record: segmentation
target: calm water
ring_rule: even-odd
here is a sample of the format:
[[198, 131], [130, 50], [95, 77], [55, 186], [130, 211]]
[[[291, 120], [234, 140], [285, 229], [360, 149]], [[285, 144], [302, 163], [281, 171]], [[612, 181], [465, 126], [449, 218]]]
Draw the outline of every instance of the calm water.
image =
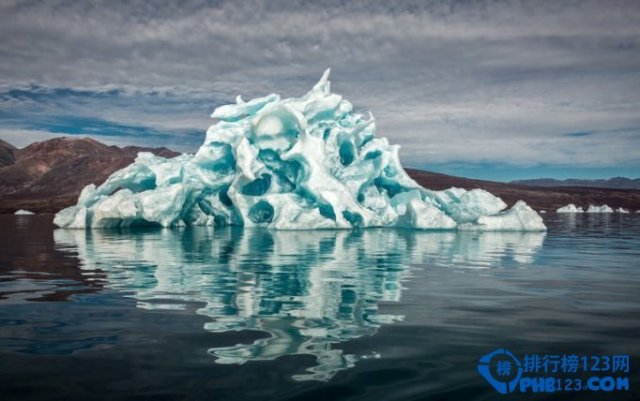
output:
[[[0, 400], [68, 400], [382, 400], [605, 399], [627, 400], [640, 398], [640, 215], [617, 215], [548, 216], [548, 233], [430, 233], [396, 230], [288, 232], [199, 228], [176, 230], [115, 231], [81, 231], [55, 230], [48, 216], [0, 216]], [[507, 348], [518, 356], [529, 354], [631, 355], [630, 390], [607, 393], [571, 392], [543, 395], [499, 394], [477, 373], [478, 358], [497, 348]]]

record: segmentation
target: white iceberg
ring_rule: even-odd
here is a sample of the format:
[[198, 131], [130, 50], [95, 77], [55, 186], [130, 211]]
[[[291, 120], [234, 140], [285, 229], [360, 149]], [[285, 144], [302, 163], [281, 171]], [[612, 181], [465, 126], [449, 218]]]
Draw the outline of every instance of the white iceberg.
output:
[[254, 226], [278, 229], [320, 229], [366, 227], [402, 227], [422, 229], [452, 229], [542, 231], [546, 229], [541, 217], [522, 201], [505, 211], [507, 204], [485, 190], [452, 188], [443, 192], [424, 189], [407, 175], [399, 161], [399, 146], [390, 144], [386, 138], [375, 136], [375, 120], [354, 112], [351, 103], [329, 90], [328, 69], [310, 92], [300, 98], [281, 99], [279, 95], [273, 94], [246, 102], [238, 97], [235, 104], [224, 105], [214, 110], [212, 117], [221, 120], [208, 129], [204, 143], [194, 155], [183, 155], [170, 159], [141, 152], [134, 163], [114, 173], [101, 186], [90, 185], [84, 188], [76, 205], [60, 211], [53, 220], [56, 225], [69, 228], [110, 227], [155, 224], [165, 227], [191, 225], [225, 225]]
[[631, 212], [627, 209], [621, 207], [617, 207], [619, 208], [615, 209], [615, 212], [625, 214], [627, 214]]
[[18, 215], [33, 215], [36, 213], [26, 210], [20, 209], [13, 214]]
[[556, 213], [584, 213], [584, 211], [582, 207], [577, 207], [573, 204], [569, 204], [567, 205], [557, 209]]
[[605, 204], [605, 205], [600, 206], [590, 205], [587, 211], [585, 212], [590, 213], [612, 213], [614, 212], [612, 208]]

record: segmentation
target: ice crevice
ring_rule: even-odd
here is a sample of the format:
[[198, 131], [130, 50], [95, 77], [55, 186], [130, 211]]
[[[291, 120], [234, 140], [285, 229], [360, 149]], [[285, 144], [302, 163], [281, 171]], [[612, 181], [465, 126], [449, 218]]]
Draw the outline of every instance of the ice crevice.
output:
[[72, 228], [153, 225], [168, 227], [199, 225], [263, 227], [275, 229], [346, 229], [360, 227], [398, 227], [431, 230], [479, 230], [540, 231], [546, 229], [541, 217], [521, 200], [510, 208], [499, 198], [484, 190], [453, 188], [439, 192], [423, 188], [407, 175], [400, 163], [399, 146], [390, 144], [386, 138], [375, 136], [375, 119], [355, 112], [351, 103], [330, 90], [329, 69], [304, 97], [282, 99], [275, 94], [247, 101], [238, 96], [236, 103], [217, 107], [211, 116], [218, 121], [207, 130], [205, 141], [195, 154], [184, 154], [171, 159], [141, 152], [132, 164], [114, 173], [100, 186], [89, 185], [83, 189], [76, 205], [62, 210], [55, 216], [54, 223], [60, 227]]

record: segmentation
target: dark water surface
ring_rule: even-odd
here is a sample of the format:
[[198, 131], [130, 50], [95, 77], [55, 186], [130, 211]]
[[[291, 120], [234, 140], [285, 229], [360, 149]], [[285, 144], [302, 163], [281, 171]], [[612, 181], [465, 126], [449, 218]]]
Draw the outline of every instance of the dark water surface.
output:
[[[548, 215], [548, 233], [431, 233], [397, 230], [274, 232], [258, 230], [195, 228], [170, 230], [106, 231], [54, 230], [51, 216], [0, 216], [0, 400], [457, 400], [572, 399], [623, 400], [638, 399], [640, 391], [640, 215]], [[529, 354], [630, 355], [629, 390], [606, 392], [562, 392], [554, 394], [499, 394], [477, 373], [478, 358], [497, 348], [506, 348], [518, 356]]]

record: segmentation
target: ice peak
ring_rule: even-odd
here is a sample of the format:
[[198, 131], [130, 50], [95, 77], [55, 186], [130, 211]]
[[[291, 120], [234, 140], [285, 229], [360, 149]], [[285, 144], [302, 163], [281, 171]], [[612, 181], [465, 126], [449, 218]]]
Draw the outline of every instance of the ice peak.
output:
[[313, 90], [314, 91], [319, 91], [326, 95], [330, 94], [330, 83], [329, 78], [331, 70], [331, 68], [327, 68], [323, 73], [323, 74], [319, 81], [314, 85]]

